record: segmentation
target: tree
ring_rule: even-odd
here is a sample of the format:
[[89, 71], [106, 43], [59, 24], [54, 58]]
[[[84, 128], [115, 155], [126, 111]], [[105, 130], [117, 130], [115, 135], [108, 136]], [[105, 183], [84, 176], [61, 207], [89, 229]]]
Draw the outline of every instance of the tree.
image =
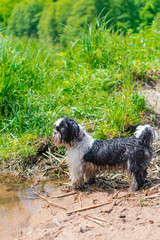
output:
[[65, 26], [67, 23], [68, 17], [69, 17], [71, 13], [71, 9], [74, 4], [75, 4], [76, 0], [61, 0], [56, 2], [56, 9], [55, 16], [57, 24], [57, 30], [59, 34], [62, 34]]
[[151, 25], [156, 15], [156, 13], [160, 11], [160, 0], [146, 0], [144, 5], [140, 10], [140, 18], [142, 25]]
[[160, 30], [160, 12], [158, 12], [155, 17], [154, 19], [154, 23], [153, 25], [159, 32]]
[[71, 9], [71, 13], [67, 21], [67, 25], [64, 30], [64, 33], [67, 38], [69, 38], [77, 34], [81, 27], [82, 29], [86, 23], [87, 24], [91, 23], [94, 18], [96, 18], [97, 14], [97, 10], [95, 6], [95, 1], [91, 0], [85, 1], [87, 0], [79, 0], [73, 5]]
[[9, 19], [8, 24], [8, 33], [11, 34], [19, 36], [25, 35], [29, 36], [33, 35], [37, 35], [37, 26], [39, 22], [40, 17], [43, 9], [44, 4], [42, 0], [37, 0], [39, 1], [34, 0], [32, 1], [26, 1], [16, 4]]
[[20, 0], [4, 0], [0, 1], [0, 22], [2, 22], [4, 26], [8, 26], [7, 25], [8, 18], [9, 18], [16, 3], [20, 2]]
[[121, 28], [125, 30], [126, 30], [130, 28], [135, 29], [135, 31], [139, 24], [139, 10], [137, 5], [135, 2], [135, 0], [114, 0], [112, 3], [112, 11], [114, 14], [116, 25], [119, 27], [117, 28]]
[[41, 16], [38, 26], [38, 35], [41, 37], [48, 37], [53, 39], [54, 40], [58, 40], [57, 23], [55, 15], [56, 9], [56, 2], [51, 2], [46, 5]]

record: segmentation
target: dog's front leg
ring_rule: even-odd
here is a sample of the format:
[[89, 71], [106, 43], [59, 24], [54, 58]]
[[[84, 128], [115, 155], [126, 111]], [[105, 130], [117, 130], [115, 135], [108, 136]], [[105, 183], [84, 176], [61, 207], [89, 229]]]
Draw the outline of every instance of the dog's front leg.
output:
[[77, 154], [73, 154], [73, 152], [70, 153], [72, 154], [68, 154], [68, 158], [67, 159], [69, 167], [69, 171], [71, 176], [72, 182], [72, 187], [75, 189], [80, 189], [84, 187], [84, 178], [83, 167], [81, 159], [79, 155]]
[[82, 189], [84, 186], [83, 170], [83, 169], [82, 165], [79, 165], [81, 166], [75, 168], [75, 165], [71, 170], [72, 185], [74, 189]]

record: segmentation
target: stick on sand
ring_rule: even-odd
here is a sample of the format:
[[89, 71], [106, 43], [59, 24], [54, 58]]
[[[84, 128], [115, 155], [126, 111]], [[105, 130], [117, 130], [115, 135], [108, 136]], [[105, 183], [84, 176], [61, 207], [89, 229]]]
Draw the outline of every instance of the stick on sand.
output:
[[67, 209], [56, 204], [52, 202], [43, 196], [34, 191], [32, 192], [42, 199], [46, 201], [51, 205], [55, 207], [60, 208], [64, 210], [68, 210]]
[[71, 211], [69, 211], [68, 210], [67, 215], [69, 215], [73, 213], [79, 212], [91, 209], [99, 207], [110, 204], [113, 202], [111, 201], [109, 202], [102, 203], [100, 204], [94, 205], [87, 207], [82, 208]]

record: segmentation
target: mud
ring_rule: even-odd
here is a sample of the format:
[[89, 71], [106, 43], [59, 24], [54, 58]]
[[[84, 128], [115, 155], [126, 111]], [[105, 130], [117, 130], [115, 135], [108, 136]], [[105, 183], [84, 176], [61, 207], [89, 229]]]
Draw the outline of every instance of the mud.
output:
[[[159, 184], [154, 191], [147, 190], [136, 193], [131, 193], [127, 191], [114, 191], [109, 193], [111, 189], [103, 191], [94, 185], [95, 186], [90, 187], [84, 192], [77, 192], [76, 194], [60, 198], [52, 198], [61, 195], [65, 193], [64, 188], [60, 187], [51, 193], [47, 199], [57, 205], [65, 208], [66, 210], [53, 206], [46, 201], [44, 201], [42, 207], [38, 211], [34, 211], [27, 220], [24, 225], [20, 226], [17, 230], [17, 235], [15, 239], [38, 240], [43, 239], [47, 240], [56, 239], [78, 239], [94, 239], [98, 240], [109, 239], [107, 240], [116, 239], [131, 239], [144, 240], [148, 239], [159, 240], [160, 236], [160, 194], [159, 196], [160, 188]], [[99, 204], [102, 203], [110, 203], [106, 205], [92, 209], [79, 212], [68, 215], [67, 212], [74, 210]], [[155, 197], [150, 199], [144, 199], [147, 197]]]
[[[6, 176], [5, 177], [1, 176], [0, 181], [0, 239], [6, 240], [17, 239], [18, 234], [24, 229], [26, 229], [30, 223], [30, 218], [37, 215], [43, 206], [43, 202], [34, 194], [31, 186], [31, 182], [24, 181]], [[55, 189], [55, 183], [50, 183], [52, 184], [47, 183], [45, 187], [45, 195], [51, 192]], [[35, 190], [41, 191], [42, 189], [41, 183], [37, 185], [33, 182]]]
[[[82, 191], [72, 192], [68, 186], [68, 180], [57, 180], [57, 182], [44, 182], [44, 186], [40, 181], [35, 181], [31, 183], [21, 182], [15, 182], [3, 180], [0, 185], [0, 239], [7, 240], [15, 239], [20, 240], [61, 239], [100, 239], [148, 239], [158, 240], [160, 236], [160, 180], [156, 171], [155, 176], [146, 183], [146, 188], [140, 191], [134, 193], [129, 191], [127, 181], [126, 175], [119, 172], [114, 180], [112, 174], [105, 177], [100, 176], [95, 184], [89, 186]], [[96, 207], [96, 208], [87, 209], [83, 211], [72, 213], [70, 212], [84, 208]], [[105, 206], [97, 206], [97, 205], [105, 203]]]

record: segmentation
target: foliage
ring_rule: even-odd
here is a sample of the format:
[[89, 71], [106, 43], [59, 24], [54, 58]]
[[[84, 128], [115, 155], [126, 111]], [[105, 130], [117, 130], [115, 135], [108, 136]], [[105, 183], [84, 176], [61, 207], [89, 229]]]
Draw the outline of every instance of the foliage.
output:
[[31, 1], [27, 1], [21, 2], [15, 5], [10, 18], [8, 22], [8, 33], [19, 36], [25, 35], [27, 36], [36, 35], [37, 33], [37, 28], [43, 7], [43, 1], [41, 0], [35, 0]]
[[117, 0], [119, 1], [114, 1], [113, 4], [112, 8], [112, 12], [114, 12], [114, 16], [116, 17], [116, 24], [119, 29], [121, 29], [121, 28], [125, 30], [130, 29], [135, 29], [138, 27], [139, 23], [139, 9], [134, 0]]
[[54, 41], [58, 37], [57, 28], [57, 24], [55, 16], [56, 7], [56, 3], [52, 2], [47, 4], [44, 9], [41, 17], [40, 20], [38, 27], [38, 32], [39, 36], [44, 37], [48, 37], [53, 39]]
[[[147, 77], [147, 72], [151, 69], [159, 69], [159, 43], [160, 33], [152, 28], [144, 30], [139, 33], [128, 32], [125, 36], [117, 32], [113, 33], [111, 29], [106, 30], [105, 23], [97, 20], [94, 24], [90, 25], [79, 34], [75, 40], [67, 43], [66, 50], [62, 52], [57, 46], [53, 46], [49, 40], [42, 40], [22, 38], [7, 37], [1, 36], [0, 53], [0, 90], [1, 94], [0, 105], [0, 124], [1, 158], [14, 152], [15, 156], [20, 153], [25, 155], [31, 153], [35, 153], [36, 142], [35, 144], [32, 138], [51, 136], [54, 121], [59, 117], [68, 116], [75, 118], [80, 123], [85, 124], [88, 130], [96, 133], [95, 136], [104, 139], [113, 137], [126, 135], [126, 129], [131, 125], [138, 124], [141, 120], [141, 113], [146, 109], [144, 98], [138, 95], [139, 88], [135, 91], [135, 85], [140, 86], [135, 80], [136, 76], [143, 78]], [[25, 141], [24, 136], [27, 136]], [[91, 124], [87, 125], [89, 121]]]
[[156, 30], [160, 31], [160, 12], [158, 12], [155, 17], [153, 27], [154, 25], [155, 29], [158, 29]]
[[92, 0], [87, 1], [83, 0], [79, 0], [81, 1], [78, 1], [72, 6], [70, 15], [67, 20], [67, 25], [64, 31], [64, 35], [68, 38], [72, 37], [73, 35], [77, 35], [78, 31], [79, 33], [79, 28], [82, 28], [87, 24], [91, 23], [96, 15], [97, 15], [97, 12], [95, 6], [95, 2]]
[[8, 25], [7, 24], [8, 18], [9, 18], [16, 3], [20, 2], [20, 0], [4, 0], [0, 1], [0, 22], [3, 23], [4, 26]]
[[151, 25], [155, 17], [156, 13], [158, 13], [160, 10], [160, 0], [148, 0], [150, 1], [145, 1], [145, 4], [143, 8], [141, 8], [140, 13], [140, 19], [143, 26], [150, 25]]
[[62, 34], [64, 28], [67, 23], [68, 17], [69, 17], [71, 13], [71, 9], [72, 7], [76, 2], [76, 0], [60, 0], [62, 1], [57, 1], [56, 4], [56, 20], [58, 24], [57, 23], [57, 28], [58, 34]]
[[112, 0], [91, 0], [87, 1], [83, 0], [75, 1], [77, 0], [59, 0], [55, 1], [49, 0], [21, 0], [23, 1], [15, 0], [5, 0], [1, 2], [0, 17], [0, 26], [6, 26], [8, 23], [8, 33], [18, 36], [26, 35], [28, 36], [33, 35], [37, 35], [37, 30], [40, 37], [48, 37], [57, 41], [66, 39], [70, 39], [75, 36], [80, 32], [80, 28], [83, 28], [87, 24], [93, 23], [96, 18], [102, 19], [108, 14], [110, 21], [106, 18], [107, 23], [106, 28], [110, 28], [111, 24], [115, 30], [122, 29], [126, 33], [130, 28], [135, 32], [141, 31], [139, 30], [145, 26], [151, 25], [160, 11], [160, 0]]

